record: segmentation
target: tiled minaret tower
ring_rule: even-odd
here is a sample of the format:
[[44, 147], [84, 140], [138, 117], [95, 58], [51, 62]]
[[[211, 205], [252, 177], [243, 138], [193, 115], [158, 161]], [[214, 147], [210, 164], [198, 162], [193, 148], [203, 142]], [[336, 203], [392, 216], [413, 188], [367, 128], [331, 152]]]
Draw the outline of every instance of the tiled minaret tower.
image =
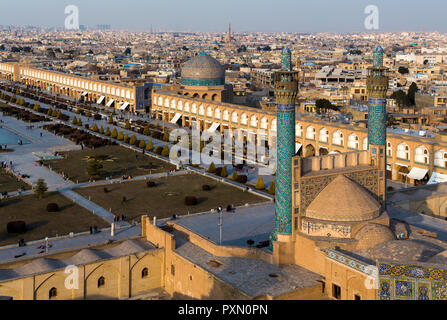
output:
[[274, 73], [274, 89], [277, 106], [277, 159], [276, 184], [275, 207], [275, 230], [272, 236], [273, 241], [281, 241], [281, 236], [291, 236], [292, 232], [292, 159], [295, 153], [295, 100], [298, 93], [298, 71], [292, 71], [291, 53], [287, 46], [283, 51], [282, 70]]
[[384, 50], [379, 44], [375, 49], [373, 55], [373, 66], [368, 69], [367, 84], [367, 90], [369, 98], [368, 119], [368, 140], [371, 163], [378, 166], [379, 172], [378, 177], [379, 201], [385, 206], [386, 188], [386, 98], [389, 85], [389, 80], [386, 74], [387, 69], [383, 65]]

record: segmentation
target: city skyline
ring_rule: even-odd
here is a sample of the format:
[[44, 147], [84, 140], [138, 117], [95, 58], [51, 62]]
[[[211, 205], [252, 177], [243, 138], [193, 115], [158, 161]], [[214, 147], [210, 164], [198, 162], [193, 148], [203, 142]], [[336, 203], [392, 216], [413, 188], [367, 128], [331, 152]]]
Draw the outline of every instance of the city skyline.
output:
[[[64, 8], [69, 5], [78, 6], [80, 24], [92, 27], [101, 24], [108, 24], [116, 30], [148, 31], [152, 29], [158, 31], [226, 32], [230, 22], [235, 32], [334, 32], [338, 33], [359, 32], [438, 31], [447, 33], [447, 23], [443, 18], [442, 13], [447, 7], [447, 3], [440, 0], [431, 0], [424, 2], [414, 0], [404, 1], [400, 0], [391, 2], [364, 0], [358, 1], [346, 0], [342, 3], [326, 0], [318, 0], [307, 3], [284, 0], [280, 0], [275, 3], [276, 8], [286, 8], [280, 13], [265, 9], [269, 4], [266, 0], [238, 2], [231, 0], [224, 6], [211, 5], [205, 0], [196, 0], [189, 2], [175, 0], [160, 2], [133, 0], [125, 2], [99, 0], [94, 2], [83, 0], [62, 1], [48, 0], [44, 3], [27, 0], [12, 1], [7, 0], [5, 6], [10, 10], [5, 10], [0, 13], [1, 25], [50, 27], [63, 28], [65, 19]], [[367, 30], [363, 24], [368, 15], [363, 12], [368, 5], [376, 5], [379, 10], [379, 28], [375, 30]], [[11, 15], [11, 11], [21, 13]]]

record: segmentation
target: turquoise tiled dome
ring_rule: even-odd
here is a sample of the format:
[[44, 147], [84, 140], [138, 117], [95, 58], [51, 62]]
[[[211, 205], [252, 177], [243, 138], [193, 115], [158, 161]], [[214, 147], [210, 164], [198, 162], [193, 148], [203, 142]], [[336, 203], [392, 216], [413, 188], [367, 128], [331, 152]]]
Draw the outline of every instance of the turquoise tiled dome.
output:
[[221, 64], [217, 60], [205, 53], [201, 53], [188, 61], [184, 64], [181, 75], [182, 79], [182, 84], [190, 86], [212, 86], [223, 85], [225, 82], [225, 71]]

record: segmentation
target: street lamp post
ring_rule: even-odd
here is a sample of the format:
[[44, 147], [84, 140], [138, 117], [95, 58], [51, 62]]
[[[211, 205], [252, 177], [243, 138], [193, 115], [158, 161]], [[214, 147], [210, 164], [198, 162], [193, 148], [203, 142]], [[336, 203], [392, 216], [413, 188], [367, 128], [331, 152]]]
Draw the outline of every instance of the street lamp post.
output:
[[218, 224], [219, 228], [219, 244], [222, 245], [222, 234], [223, 220], [222, 211], [222, 207], [218, 207], [217, 209], [219, 214], [219, 220]]

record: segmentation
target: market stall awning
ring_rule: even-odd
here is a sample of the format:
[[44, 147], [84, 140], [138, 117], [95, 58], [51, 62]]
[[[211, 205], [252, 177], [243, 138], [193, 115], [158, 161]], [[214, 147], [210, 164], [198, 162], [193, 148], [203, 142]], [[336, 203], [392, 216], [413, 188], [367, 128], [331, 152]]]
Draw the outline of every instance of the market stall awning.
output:
[[215, 132], [220, 125], [219, 123], [214, 122], [207, 131], [212, 133]]
[[115, 99], [111, 99], [111, 101], [110, 99], [106, 105], [108, 107], [109, 107], [113, 104], [114, 100]]
[[101, 96], [97, 101], [97, 104], [101, 104], [105, 98], [105, 96]]
[[408, 178], [416, 180], [420, 180], [424, 178], [428, 171], [427, 169], [417, 168], [419, 167], [413, 167], [410, 171], [408, 175]]
[[435, 172], [433, 172], [427, 184], [434, 184], [443, 183], [447, 182], [447, 175]]
[[175, 124], [179, 120], [182, 115], [181, 113], [176, 113], [172, 120], [169, 122]]
[[129, 105], [129, 103], [127, 102], [123, 103], [119, 108], [119, 110], [125, 110]]

